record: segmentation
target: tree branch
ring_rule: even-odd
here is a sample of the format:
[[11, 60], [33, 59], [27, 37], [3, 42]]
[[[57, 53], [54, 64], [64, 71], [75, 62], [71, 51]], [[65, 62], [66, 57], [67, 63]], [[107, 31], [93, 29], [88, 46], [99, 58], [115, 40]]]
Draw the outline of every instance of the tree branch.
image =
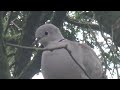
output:
[[116, 65], [115, 66], [117, 74], [118, 79], [120, 79], [119, 74], [118, 68], [116, 63]]
[[12, 21], [11, 22], [18, 30], [22, 30], [23, 29], [19, 27], [14, 21], [15, 19]]
[[[65, 19], [67, 22], [75, 25], [82, 28], [87, 28], [91, 27], [91, 29], [98, 30], [99, 30], [99, 25], [93, 24], [89, 24], [81, 23], [75, 20], [70, 19], [69, 17], [65, 17]], [[88, 27], [88, 25], [89, 25], [89, 26]]]
[[7, 32], [8, 27], [9, 29], [10, 20], [11, 22], [11, 17], [13, 12], [11, 11], [9, 11], [8, 19], [6, 23], [6, 27], [4, 29], [5, 35]]
[[[97, 45], [98, 45], [99, 48], [102, 53], [102, 55], [104, 59], [105, 66], [105, 70], [103, 74], [103, 78], [107, 79], [105, 78], [107, 78], [106, 75], [107, 64], [107, 60], [106, 62], [104, 54], [105, 53], [103, 49], [101, 47], [98, 41], [97, 40], [96, 36], [91, 27], [88, 25], [88, 26], [91, 30], [90, 31], [95, 40]], [[100, 27], [99, 28], [100, 30]]]
[[67, 46], [65, 45], [64, 45], [60, 47], [58, 46], [54, 48], [43, 48], [31, 47], [18, 45], [9, 43], [6, 43], [6, 45], [11, 46], [18, 48], [28, 49], [35, 50], [39, 50], [43, 51], [48, 50], [52, 50], [64, 48]]
[[31, 65], [32, 63], [33, 65], [34, 60], [30, 61], [24, 69], [23, 69], [18, 77], [15, 78], [17, 79], [21, 79], [21, 78], [25, 73]]
[[82, 69], [86, 76], [90, 79], [92, 79], [84, 69], [75, 59], [72, 54], [70, 50], [66, 48], [68, 47], [66, 45], [65, 49], [66, 49], [73, 60], [79, 67], [81, 69]]
[[[84, 69], [75, 59], [71, 53], [71, 51], [67, 48], [68, 44], [67, 43], [65, 44], [61, 44], [60, 46], [58, 45], [59, 46], [56, 45], [55, 47], [45, 48], [40, 48], [30, 47], [17, 45], [9, 43], [6, 43], [6, 45], [13, 46], [19, 48], [29, 49], [36, 50], [42, 50], [43, 51], [48, 50], [52, 50], [64, 48], [66, 49], [71, 57], [74, 61], [83, 71], [90, 80], [91, 78]], [[17, 78], [19, 78], [23, 75], [21, 74], [24, 74], [24, 71], [27, 70], [27, 69], [29, 65], [29, 63], [26, 67], [20, 74]]]

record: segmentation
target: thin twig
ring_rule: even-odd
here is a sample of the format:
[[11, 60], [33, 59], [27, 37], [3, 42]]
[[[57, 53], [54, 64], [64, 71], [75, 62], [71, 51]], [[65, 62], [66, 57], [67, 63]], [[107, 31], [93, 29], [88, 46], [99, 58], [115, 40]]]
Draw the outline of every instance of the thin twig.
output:
[[115, 66], [117, 72], [117, 76], [119, 80], [119, 74], [117, 64]]
[[115, 67], [115, 63], [112, 71], [112, 75], [114, 73]]
[[29, 67], [33, 62], [33, 61], [34, 60], [30, 61], [27, 65], [21, 72], [17, 78], [16, 76], [16, 79], [20, 79], [21, 77], [24, 73]]
[[[106, 43], [110, 49], [110, 53], [111, 52], [113, 57], [115, 57], [115, 55], [113, 51], [115, 50], [111, 50], [111, 49], [107, 41], [107, 37], [106, 39], [105, 37], [102, 31], [101, 30], [101, 34], [104, 39], [106, 42]], [[113, 71], [114, 71], [114, 68], [116, 68], [118, 80], [119, 78], [119, 74], [118, 69], [115, 63], [114, 62], [114, 66]], [[113, 29], [112, 31], [112, 40], [113, 42]], [[118, 56], [117, 52], [117, 50], [115, 51]], [[112, 43], [112, 44], [113, 44], [114, 43]], [[112, 72], [112, 73], [113, 73], [113, 72]]]
[[18, 28], [18, 30], [23, 30], [13, 21], [10, 22], [14, 25], [14, 26]]
[[92, 29], [97, 30], [99, 29], [99, 26], [95, 24], [89, 24], [89, 26], [88, 25], [88, 23], [82, 23], [78, 22], [75, 20], [71, 19], [68, 17], [66, 17], [65, 20], [69, 23], [76, 25], [79, 27], [86, 28], [90, 28], [88, 27], [90, 26]]
[[23, 46], [14, 44], [8, 43], [6, 43], [6, 45], [18, 48], [27, 49], [36, 50], [38, 48], [33, 47]]
[[12, 14], [12, 11], [9, 11], [8, 20], [7, 19], [7, 24], [4, 30], [5, 34], [7, 33], [7, 30], [9, 27], [10, 22]]
[[12, 68], [15, 64], [15, 62], [14, 62], [8, 67]]
[[[52, 50], [64, 48], [67, 50], [71, 57], [74, 61], [83, 71], [90, 80], [91, 78], [83, 68], [75, 59], [71, 53], [72, 52], [68, 49], [67, 48], [67, 44], [62, 46], [50, 48], [40, 48], [30, 47], [17, 45], [9, 43], [6, 43], [7, 45], [12, 46], [19, 48], [27, 49], [38, 50], [42, 50], [43, 51], [48, 50]], [[27, 68], [25, 68], [20, 74], [17, 78], [20, 78], [23, 74], [24, 72]]]
[[108, 69], [109, 70], [111, 77], [112, 79], [113, 77], [113, 73], [111, 73], [112, 72]]
[[11, 22], [18, 30], [22, 30], [22, 28], [21, 28], [14, 22], [17, 18], [13, 19]]
[[6, 43], [6, 45], [12, 46], [18, 48], [28, 49], [35, 50], [42, 50], [43, 51], [48, 50], [52, 50], [59, 49], [67, 47], [64, 45], [60, 47], [57, 47], [53, 48], [55, 47], [51, 48], [43, 48], [31, 47], [18, 45], [9, 43]]
[[92, 79], [84, 69], [75, 59], [72, 54], [70, 50], [68, 49], [66, 48], [68, 47], [64, 48], [67, 50], [70, 55], [71, 57], [74, 61], [79, 67], [80, 68], [82, 69], [86, 76], [90, 79]]
[[[92, 31], [90, 31], [94, 38], [96, 42], [96, 44], [97, 44], [99, 48], [102, 53], [103, 58], [104, 58], [105, 65], [105, 69], [104, 74], [106, 74], [106, 71], [108, 66], [107, 65], [107, 61], [105, 60], [105, 56], [103, 54], [105, 53], [103, 49], [101, 47], [98, 41], [97, 40], [97, 39], [91, 27], [88, 25], [91, 30]], [[99, 27], [99, 29], [100, 29], [100, 28]]]
[[[107, 39], [105, 38], [104, 34], [103, 35], [102, 28], [101, 28], [101, 34], [104, 39], [105, 40], [107, 45], [108, 45], [108, 47], [109, 47], [111, 52], [112, 52], [112, 55], [113, 55], [113, 53], [108, 43], [107, 43]], [[107, 61], [105, 65], [105, 73], [108, 66], [107, 64]], [[106, 61], [106, 60], [105, 61]]]

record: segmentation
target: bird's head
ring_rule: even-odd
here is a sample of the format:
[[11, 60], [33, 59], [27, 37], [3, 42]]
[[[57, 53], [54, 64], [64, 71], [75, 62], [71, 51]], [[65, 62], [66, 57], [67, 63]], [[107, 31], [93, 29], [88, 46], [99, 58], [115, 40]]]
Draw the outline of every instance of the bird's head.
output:
[[50, 42], [60, 40], [64, 38], [61, 33], [59, 29], [59, 27], [58, 29], [55, 25], [51, 24], [45, 24], [39, 27], [38, 28], [35, 33], [35, 37], [37, 40], [36, 41], [37, 43], [41, 43], [44, 47], [48, 45]]

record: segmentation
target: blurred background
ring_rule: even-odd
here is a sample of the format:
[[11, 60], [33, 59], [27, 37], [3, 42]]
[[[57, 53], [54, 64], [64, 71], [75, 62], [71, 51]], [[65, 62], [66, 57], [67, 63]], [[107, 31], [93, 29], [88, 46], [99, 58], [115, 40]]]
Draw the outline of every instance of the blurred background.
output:
[[39, 26], [44, 24], [47, 23], [51, 23], [58, 27], [61, 31], [64, 37], [70, 40], [88, 44], [96, 53], [102, 64], [105, 73], [109, 79], [119, 79], [120, 73], [120, 42], [120, 11], [0, 11], [0, 64], [0, 78], [5, 78], [10, 79], [8, 78], [27, 79], [43, 79], [41, 71], [41, 59], [42, 51], [35, 50], [31, 49], [26, 49], [19, 46], [36, 47], [33, 44], [35, 37], [34, 35], [36, 30]]

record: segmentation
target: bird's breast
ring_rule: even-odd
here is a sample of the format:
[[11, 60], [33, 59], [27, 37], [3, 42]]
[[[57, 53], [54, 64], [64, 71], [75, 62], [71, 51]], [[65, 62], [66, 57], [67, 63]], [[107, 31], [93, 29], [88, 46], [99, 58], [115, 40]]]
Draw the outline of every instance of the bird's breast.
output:
[[42, 55], [42, 61], [41, 65], [42, 71], [44, 78], [81, 78], [82, 73], [81, 74], [80, 76], [80, 72], [82, 72], [81, 70], [80, 69], [72, 59], [68, 52], [66, 51], [68, 50], [62, 49], [56, 49], [58, 50], [50, 51], [44, 51]]

